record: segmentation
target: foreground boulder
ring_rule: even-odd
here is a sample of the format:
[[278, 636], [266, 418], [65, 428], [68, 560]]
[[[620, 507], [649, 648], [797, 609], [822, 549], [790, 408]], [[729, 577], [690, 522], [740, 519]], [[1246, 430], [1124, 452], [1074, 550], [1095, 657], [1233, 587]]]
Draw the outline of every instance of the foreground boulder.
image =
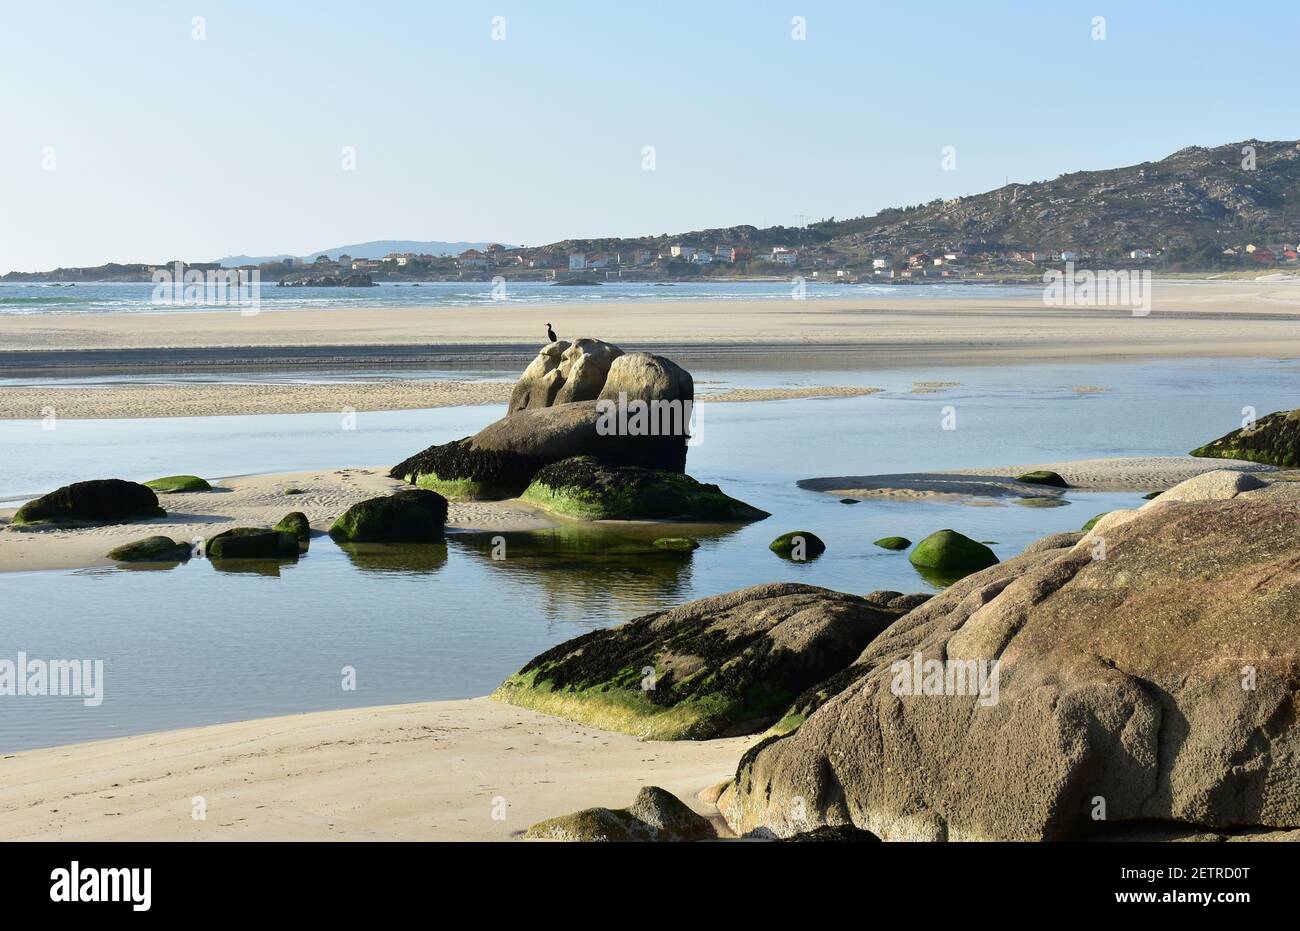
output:
[[917, 544], [909, 555], [909, 561], [926, 575], [942, 584], [946, 584], [997, 563], [998, 558], [989, 547], [956, 531], [945, 529], [931, 534]]
[[716, 839], [716, 833], [711, 823], [669, 792], [656, 786], [649, 786], [641, 789], [632, 805], [626, 809], [592, 808], [540, 822], [527, 829], [524, 838], [587, 842], [613, 842], [652, 841], [665, 842]]
[[105, 479], [73, 483], [27, 503], [18, 509], [11, 521], [11, 525], [82, 523], [122, 523], [149, 519], [165, 515], [153, 490], [142, 484], [116, 479]]
[[1247, 426], [1240, 428], [1191, 451], [1190, 456], [1244, 460], [1287, 468], [1300, 467], [1300, 410], [1274, 412]]
[[158, 493], [184, 493], [210, 491], [212, 486], [203, 478], [191, 475], [174, 475], [160, 478], [143, 483]]
[[574, 638], [534, 658], [497, 690], [495, 697], [513, 704], [649, 739], [702, 739], [755, 732], [778, 720], [799, 693], [850, 664], [870, 641], [905, 612], [857, 596], [801, 584], [772, 583], [696, 600], [669, 610], [652, 613], [615, 628], [596, 631]]
[[626, 466], [611, 466], [594, 457], [587, 456], [567, 459], [540, 469], [520, 498], [554, 513], [586, 520], [686, 520], [728, 522], [751, 521], [765, 519], [769, 514], [728, 496], [715, 485], [701, 483], [684, 474]]
[[211, 560], [238, 559], [297, 559], [300, 553], [297, 535], [287, 531], [259, 528], [248, 528], [238, 527], [220, 533], [206, 540], [203, 553]]
[[639, 401], [649, 403], [657, 401], [690, 402], [694, 401], [693, 378], [687, 371], [667, 358], [644, 352], [624, 354], [612, 361], [602, 388], [598, 395], [599, 399], [617, 403]]
[[447, 499], [435, 492], [421, 489], [409, 489], [387, 496], [368, 499], [352, 505], [334, 522], [329, 531], [330, 536], [339, 542], [414, 543], [436, 542], [442, 540], [448, 511]]
[[784, 836], [823, 825], [855, 825], [888, 840], [1051, 840], [1085, 838], [1131, 825], [1160, 824], [1225, 835], [1300, 826], [1300, 727], [1295, 712], [1300, 694], [1300, 555], [1300, 503], [1286, 481], [1224, 500], [1196, 502], [1157, 499], [1138, 511], [1113, 512], [1075, 546], [1024, 555], [962, 579], [876, 638], [849, 669], [811, 689], [806, 718], [796, 731], [751, 748], [719, 805], [737, 833]]
[[524, 409], [490, 425], [472, 437], [431, 447], [392, 467], [389, 476], [463, 500], [493, 500], [519, 496], [543, 467], [578, 456], [593, 456], [610, 465], [625, 465], [680, 473], [684, 471], [687, 447], [685, 435], [625, 435], [603, 432], [596, 400], [535, 409]]
[[178, 562], [187, 561], [191, 555], [191, 547], [187, 542], [174, 540], [164, 536], [152, 536], [114, 548], [107, 554], [107, 558], [120, 562]]
[[525, 370], [513, 389], [508, 408], [508, 416], [522, 410], [597, 399], [600, 395], [612, 363], [623, 354], [621, 349], [598, 339], [580, 338], [573, 342], [557, 341], [544, 346]]

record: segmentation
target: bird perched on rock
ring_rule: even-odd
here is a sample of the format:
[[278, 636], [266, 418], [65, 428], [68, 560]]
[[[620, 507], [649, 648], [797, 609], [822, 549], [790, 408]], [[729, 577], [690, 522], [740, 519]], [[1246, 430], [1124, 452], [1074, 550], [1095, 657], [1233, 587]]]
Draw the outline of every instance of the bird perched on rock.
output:
[[556, 342], [558, 338], [551, 326], [551, 324], [547, 323], [547, 334], [549, 342]]

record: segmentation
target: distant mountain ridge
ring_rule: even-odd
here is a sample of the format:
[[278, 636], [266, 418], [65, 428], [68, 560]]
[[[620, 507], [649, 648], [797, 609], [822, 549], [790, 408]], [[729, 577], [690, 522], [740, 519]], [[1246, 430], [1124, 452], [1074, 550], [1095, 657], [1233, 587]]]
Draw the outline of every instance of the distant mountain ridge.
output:
[[412, 253], [444, 256], [457, 255], [469, 249], [483, 250], [492, 243], [479, 242], [414, 241], [408, 240], [379, 240], [325, 249], [302, 256], [283, 254], [263, 256], [227, 256], [215, 261], [226, 267], [236, 267], [242, 265], [253, 265], [282, 260], [288, 258], [298, 258], [310, 262], [323, 255], [336, 258], [343, 253], [355, 258], [380, 259], [391, 253]]

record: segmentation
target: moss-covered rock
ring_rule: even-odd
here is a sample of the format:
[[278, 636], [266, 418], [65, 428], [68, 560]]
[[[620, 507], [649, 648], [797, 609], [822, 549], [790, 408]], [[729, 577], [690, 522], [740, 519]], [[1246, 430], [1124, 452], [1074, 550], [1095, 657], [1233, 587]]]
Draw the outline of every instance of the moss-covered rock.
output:
[[391, 543], [420, 543], [435, 542], [442, 539], [448, 510], [447, 499], [433, 491], [421, 489], [409, 489], [387, 496], [368, 499], [353, 505], [331, 525], [329, 533], [336, 541]]
[[206, 540], [203, 553], [211, 560], [236, 559], [274, 559], [297, 558], [299, 554], [298, 540], [295, 534], [287, 531], [270, 529], [237, 527], [218, 534]]
[[564, 643], [534, 658], [496, 690], [496, 699], [596, 726], [651, 739], [701, 739], [755, 732], [778, 720], [797, 695], [851, 663], [869, 641], [904, 613], [858, 596], [800, 584], [776, 582], [702, 599], [635, 619], [620, 627], [591, 632]]
[[694, 539], [682, 537], [664, 537], [654, 540], [652, 545], [658, 547], [669, 550], [684, 551], [693, 551], [701, 545]]
[[451, 500], [496, 500], [515, 497], [522, 493], [537, 472], [549, 460], [504, 450], [488, 450], [475, 448], [470, 437], [448, 443], [430, 447], [394, 466], [390, 471], [390, 476], [438, 493]]
[[934, 575], [946, 581], [954, 581], [998, 563], [998, 557], [985, 545], [951, 529], [944, 529], [931, 534], [917, 544], [909, 555], [909, 561], [919, 569], [929, 570]]
[[541, 469], [520, 498], [557, 514], [588, 520], [683, 520], [737, 522], [760, 520], [770, 515], [727, 495], [715, 485], [701, 483], [684, 474], [629, 466], [611, 466], [589, 455], [564, 460]]
[[898, 551], [904, 550], [911, 546], [911, 541], [907, 538], [899, 536], [888, 536], [873, 541], [873, 545], [889, 550]]
[[100, 524], [133, 522], [166, 515], [153, 490], [142, 484], [116, 479], [104, 479], [74, 483], [26, 503], [18, 509], [11, 521], [14, 526], [38, 524]]
[[648, 786], [641, 789], [632, 805], [625, 809], [591, 808], [541, 822], [530, 827], [525, 834], [525, 838], [588, 842], [675, 842], [714, 839], [717, 835], [711, 823], [669, 792], [656, 786]]
[[190, 475], [174, 475], [160, 478], [143, 483], [158, 493], [181, 493], [211, 491], [211, 485], [201, 477]]
[[107, 558], [120, 562], [143, 562], [170, 563], [186, 561], [191, 557], [191, 546], [183, 541], [176, 541], [164, 536], [152, 536], [116, 547], [107, 554]]
[[826, 551], [826, 544], [814, 534], [808, 531], [799, 530], [783, 534], [772, 541], [768, 546], [771, 551], [784, 558], [800, 561], [806, 559], [815, 557]]
[[1244, 460], [1287, 468], [1300, 467], [1300, 409], [1271, 413], [1247, 426], [1240, 428], [1191, 451], [1190, 456]]
[[294, 534], [300, 543], [308, 543], [311, 531], [309, 521], [302, 512], [291, 512], [281, 519], [272, 529], [279, 531], [286, 531]]
[[1102, 512], [1089, 519], [1080, 529], [1085, 532], [1091, 531], [1098, 522], [1110, 512]]
[[1062, 488], [1070, 487], [1063, 477], [1051, 470], [1036, 470], [1018, 476], [1016, 480], [1023, 483], [1043, 485]]

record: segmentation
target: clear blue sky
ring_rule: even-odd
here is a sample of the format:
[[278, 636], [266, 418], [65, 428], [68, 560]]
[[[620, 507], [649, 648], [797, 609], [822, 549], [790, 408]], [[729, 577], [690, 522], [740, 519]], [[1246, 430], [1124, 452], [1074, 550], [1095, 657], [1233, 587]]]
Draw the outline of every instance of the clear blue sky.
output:
[[[745, 0], [684, 4], [548, 2], [76, 2], [0, 1], [0, 271], [119, 261], [206, 260], [229, 254], [300, 253], [370, 239], [498, 240], [533, 245], [570, 236], [632, 235], [736, 224], [793, 224], [797, 215], [843, 217], [1087, 169], [1153, 160], [1186, 145], [1300, 137], [1295, 48], [1300, 14], [1292, 4], [1235, 5], [1197, 0], [884, 3]], [[941, 149], [956, 147], [957, 171], [941, 170]], [[356, 148], [356, 171], [340, 170], [343, 146]], [[492, 41], [492, 17], [505, 16], [506, 40]], [[806, 41], [791, 39], [793, 16], [806, 18]], [[656, 171], [640, 168], [645, 145], [656, 147]], [[1106, 17], [1106, 40], [1092, 40], [1092, 18]], [[206, 18], [206, 40], [191, 38], [196, 15]], [[55, 170], [42, 166], [52, 146]]]

